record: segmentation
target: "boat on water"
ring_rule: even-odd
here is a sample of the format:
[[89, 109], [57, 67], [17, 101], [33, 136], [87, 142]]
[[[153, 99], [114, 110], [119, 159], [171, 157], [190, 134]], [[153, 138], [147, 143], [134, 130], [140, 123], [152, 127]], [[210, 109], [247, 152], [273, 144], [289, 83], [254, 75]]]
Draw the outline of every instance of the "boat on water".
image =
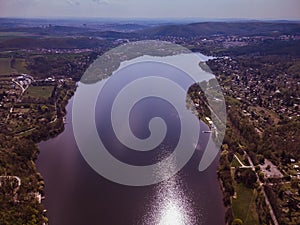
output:
[[203, 131], [203, 133], [212, 133], [212, 131]]

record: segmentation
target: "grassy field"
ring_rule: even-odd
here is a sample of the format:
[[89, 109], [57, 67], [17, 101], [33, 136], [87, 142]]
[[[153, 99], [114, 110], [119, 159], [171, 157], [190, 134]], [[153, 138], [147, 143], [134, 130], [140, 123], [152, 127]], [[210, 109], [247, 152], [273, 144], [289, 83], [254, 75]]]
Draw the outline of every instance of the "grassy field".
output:
[[27, 64], [25, 59], [16, 59], [12, 60], [11, 58], [0, 58], [0, 75], [7, 75], [17, 73], [29, 73], [27, 69], [26, 70]]
[[25, 93], [24, 97], [39, 98], [43, 99], [47, 99], [50, 98], [54, 89], [54, 86], [30, 86], [26, 92]]
[[5, 75], [9, 74], [14, 73], [17, 71], [11, 67], [11, 58], [0, 58], [0, 75]]
[[237, 194], [237, 198], [233, 199], [232, 206], [234, 217], [235, 218], [240, 218], [244, 223], [242, 224], [247, 225], [259, 225], [258, 215], [257, 214], [256, 210], [255, 199], [257, 194], [256, 190], [251, 189], [246, 187], [242, 183], [238, 184], [236, 182], [235, 187], [235, 189]]
[[26, 73], [26, 74], [30, 72], [26, 69], [27, 65], [26, 60], [24, 59], [15, 59], [12, 64], [12, 66], [11, 64], [12, 68], [16, 70], [17, 71], [19, 72], [17, 73]]

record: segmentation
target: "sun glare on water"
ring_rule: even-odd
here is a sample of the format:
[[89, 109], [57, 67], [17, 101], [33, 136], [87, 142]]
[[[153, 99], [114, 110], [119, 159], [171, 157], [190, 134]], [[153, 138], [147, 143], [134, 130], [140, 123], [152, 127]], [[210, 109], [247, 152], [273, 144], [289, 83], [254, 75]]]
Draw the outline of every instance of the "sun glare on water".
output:
[[161, 217], [159, 222], [158, 225], [185, 225], [186, 223], [186, 219], [184, 214], [178, 205], [174, 202], [170, 202], [166, 205], [165, 209], [163, 209]]
[[[155, 186], [155, 190], [156, 194], [152, 196], [149, 202], [149, 207], [146, 214], [143, 218], [143, 222], [137, 224], [150, 225], [181, 225], [200, 224], [195, 215], [193, 204], [191, 197], [191, 191], [185, 186], [185, 182], [181, 176], [177, 174], [170, 179]], [[176, 162], [172, 163], [169, 167], [158, 170], [159, 172], [164, 173], [169, 173], [168, 169], [176, 164]]]

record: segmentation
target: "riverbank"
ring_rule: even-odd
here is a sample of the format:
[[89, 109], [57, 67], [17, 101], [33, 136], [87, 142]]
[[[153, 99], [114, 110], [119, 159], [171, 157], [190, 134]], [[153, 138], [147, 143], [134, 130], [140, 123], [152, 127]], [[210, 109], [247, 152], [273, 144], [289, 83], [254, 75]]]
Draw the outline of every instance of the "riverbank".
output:
[[[259, 175], [258, 177], [259, 170], [253, 164], [246, 151], [249, 147], [250, 143], [242, 136], [238, 129], [234, 127], [230, 118], [233, 110], [236, 111], [240, 110], [235, 105], [231, 105], [228, 118], [226, 135], [222, 146], [222, 150], [218, 174], [220, 180], [223, 188], [222, 189], [224, 197], [223, 201], [227, 209], [226, 216], [226, 224], [232, 224], [239, 221], [246, 225], [261, 224], [268, 224], [273, 223], [269, 207], [267, 203], [267, 198], [265, 194], [263, 185], [259, 180]], [[232, 150], [236, 148], [236, 152]]]
[[[34, 139], [36, 144], [38, 144], [42, 141], [48, 141], [46, 140], [52, 139], [58, 136], [64, 131], [65, 127], [66, 117], [67, 113], [66, 108], [69, 103], [69, 101], [73, 96], [76, 90], [77, 86], [75, 82], [73, 84], [69, 86], [66, 90], [61, 90], [61, 91], [57, 96], [58, 101], [56, 103], [56, 115], [55, 120], [48, 124], [44, 129], [48, 131], [49, 132], [40, 132], [40, 135], [32, 134], [32, 138]], [[43, 199], [47, 197], [44, 190], [45, 186], [44, 185], [41, 191], [42, 200]], [[42, 203], [43, 209], [42, 214], [47, 217], [45, 213], [47, 212], [47, 210]], [[48, 217], [45, 222], [43, 224], [47, 225]], [[38, 171], [36, 172], [40, 175]], [[42, 177], [43, 181], [44, 183], [44, 177], [43, 179]]]
[[[44, 197], [44, 181], [41, 175], [38, 171], [35, 162], [38, 156], [39, 152], [37, 145], [41, 140], [47, 140], [55, 137], [64, 131], [64, 126], [63, 120], [66, 115], [66, 107], [70, 98], [72, 97], [76, 88], [76, 83], [70, 81], [60, 88], [56, 88], [52, 98], [55, 99], [54, 108], [51, 103], [42, 102], [40, 106], [38, 103], [29, 105], [29, 108], [21, 107], [16, 108], [20, 111], [19, 115], [20, 119], [22, 116], [21, 112], [28, 112], [30, 110], [46, 110], [41, 112], [41, 115], [32, 123], [30, 128], [24, 127], [22, 132], [11, 134], [5, 130], [0, 133], [0, 137], [1, 141], [0, 146], [0, 162], [1, 188], [5, 194], [0, 194], [0, 224], [19, 224], [19, 221], [27, 221], [28, 224], [47, 224], [48, 220], [46, 216], [46, 211], [41, 201]], [[17, 120], [13, 114], [12, 121]], [[16, 177], [15, 180], [5, 178]], [[47, 124], [45, 120], [52, 120]], [[49, 117], [44, 117], [47, 113]], [[28, 117], [23, 119], [29, 119]]]

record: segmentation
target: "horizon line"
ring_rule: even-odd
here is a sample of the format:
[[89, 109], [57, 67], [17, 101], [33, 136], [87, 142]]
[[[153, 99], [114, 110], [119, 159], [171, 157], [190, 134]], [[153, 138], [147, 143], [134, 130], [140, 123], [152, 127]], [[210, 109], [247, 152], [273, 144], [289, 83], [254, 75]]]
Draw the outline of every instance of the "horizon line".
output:
[[68, 17], [70, 16], [64, 17], [65, 16], [57, 17], [18, 17], [14, 16], [10, 17], [4, 16], [5, 17], [0, 16], [0, 19], [22, 19], [26, 20], [27, 19], [54, 20], [58, 20], [62, 19], [67, 20], [112, 20], [133, 21], [169, 21], [173, 20], [178, 21], [197, 21], [195, 20], [208, 22], [223, 21], [281, 21], [300, 22], [300, 17], [299, 19], [291, 18], [282, 18], [284, 19], [276, 18], [205, 18], [191, 17], [187, 18], [187, 17], [183, 18], [179, 17], [172, 17], [166, 18], [168, 17], [147, 18], [138, 17], [134, 18], [118, 17]]

